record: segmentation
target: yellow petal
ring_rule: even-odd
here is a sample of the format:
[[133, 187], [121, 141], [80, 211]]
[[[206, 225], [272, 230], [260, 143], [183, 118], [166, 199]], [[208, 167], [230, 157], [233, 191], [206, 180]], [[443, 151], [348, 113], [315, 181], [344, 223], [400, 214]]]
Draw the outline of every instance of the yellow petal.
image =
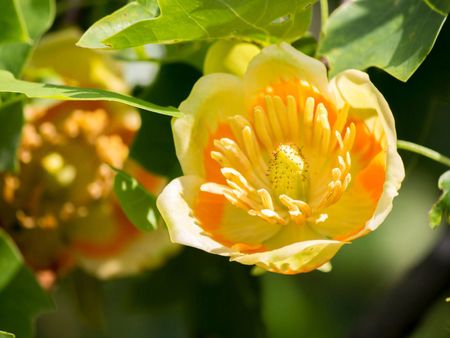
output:
[[264, 249], [262, 243], [280, 230], [280, 225], [266, 222], [258, 217], [248, 215], [245, 211], [232, 205], [221, 196], [200, 191], [200, 187], [205, 181], [199, 177], [191, 176], [184, 176], [172, 181], [163, 191], [157, 200], [158, 208], [167, 224], [172, 241], [201, 249], [205, 251], [229, 255], [241, 251], [252, 251]]
[[265, 247], [266, 247], [270, 250], [277, 249], [290, 244], [297, 242], [309, 241], [314, 240], [320, 240], [327, 239], [324, 235], [320, 234], [316, 231], [306, 224], [300, 225], [292, 222], [288, 224], [283, 226], [278, 233], [277, 233], [272, 237], [264, 242]]
[[256, 265], [269, 271], [286, 274], [292, 274], [308, 272], [321, 267], [333, 257], [344, 243], [343, 242], [327, 240], [313, 240], [309, 241], [300, 242], [285, 246], [275, 250], [258, 253], [232, 256], [231, 260], [241, 262], [239, 263], [250, 265]]
[[326, 68], [323, 63], [300, 52], [291, 46], [285, 43], [265, 47], [250, 63], [244, 77], [244, 81], [246, 89], [246, 95], [250, 105], [253, 105], [254, 96], [268, 87], [281, 81], [292, 80], [305, 80], [318, 89], [324, 97], [328, 97], [328, 82]]
[[238, 77], [227, 74], [211, 74], [201, 78], [194, 86], [190, 95], [179, 107], [180, 111], [185, 114], [183, 117], [174, 119], [172, 126], [177, 155], [185, 175], [195, 175], [203, 177], [205, 173], [204, 163], [203, 159], [204, 155], [204, 149], [209, 140], [210, 135], [214, 133], [221, 122], [225, 121], [227, 117], [238, 114], [245, 115], [245, 110], [242, 81]]
[[266, 249], [266, 245], [262, 243], [278, 233], [283, 229], [282, 225], [275, 223], [270, 223], [256, 216], [250, 216], [246, 211], [231, 204], [221, 195], [217, 195], [206, 192], [200, 192], [195, 205], [194, 214], [202, 227], [212, 237], [224, 244], [238, 251], [247, 251], [247, 252]]
[[167, 225], [172, 242], [181, 244], [201, 249], [208, 252], [216, 253], [222, 255], [230, 255], [233, 251], [206, 235], [203, 228], [199, 226], [198, 221], [193, 215], [191, 206], [195, 204], [201, 185], [205, 182], [202, 178], [195, 176], [182, 176], [170, 182], [164, 189], [157, 199], [157, 205], [160, 212]]
[[367, 74], [356, 70], [347, 70], [337, 75], [330, 83], [330, 91], [335, 97], [338, 107], [342, 107], [346, 104], [350, 107], [349, 116], [366, 121], [366, 123], [374, 132], [381, 127], [385, 138], [386, 170], [383, 191], [380, 197], [373, 215], [366, 223], [363, 229], [350, 238], [356, 238], [368, 232], [376, 229], [386, 217], [392, 208], [392, 203], [393, 199], [397, 194], [404, 176], [404, 167], [396, 147], [396, 139], [395, 123], [393, 115], [386, 101], [382, 95], [371, 82]]
[[107, 279], [133, 275], [141, 272], [147, 269], [154, 269], [163, 264], [166, 260], [181, 248], [170, 242], [167, 232], [164, 228], [146, 233], [141, 233], [129, 243], [119, 252], [111, 256], [101, 257], [94, 257], [80, 253], [76, 256], [81, 267], [101, 279]]

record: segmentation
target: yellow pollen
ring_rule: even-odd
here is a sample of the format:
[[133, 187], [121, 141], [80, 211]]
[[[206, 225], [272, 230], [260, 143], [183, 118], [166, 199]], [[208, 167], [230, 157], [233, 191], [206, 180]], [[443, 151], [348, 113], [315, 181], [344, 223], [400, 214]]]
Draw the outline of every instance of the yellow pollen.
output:
[[273, 191], [277, 195], [286, 195], [295, 199], [305, 200], [308, 182], [308, 174], [307, 165], [302, 155], [300, 150], [296, 145], [290, 144], [282, 144], [272, 153], [272, 158], [269, 163], [269, 167], [267, 172]]

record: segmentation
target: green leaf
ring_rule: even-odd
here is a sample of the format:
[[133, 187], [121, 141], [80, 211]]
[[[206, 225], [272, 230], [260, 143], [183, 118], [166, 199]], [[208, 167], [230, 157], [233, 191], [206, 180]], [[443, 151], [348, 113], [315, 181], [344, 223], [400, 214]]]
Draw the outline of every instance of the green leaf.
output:
[[32, 48], [30, 44], [27, 43], [17, 42], [8, 43], [0, 44], [0, 68], [11, 72], [12, 73], [17, 76], [20, 74]]
[[143, 188], [138, 181], [124, 172], [119, 170], [117, 170], [114, 183], [114, 191], [118, 199], [122, 209], [130, 221], [138, 228], [144, 231], [148, 231], [157, 229], [158, 221], [158, 213], [156, 205], [156, 198]]
[[14, 244], [7, 234], [0, 229], [0, 312], [0, 327], [10, 332], [14, 332], [19, 338], [32, 338], [34, 317], [42, 311], [52, 309], [53, 305], [49, 296], [39, 285], [35, 279], [33, 274], [27, 269], [23, 262], [22, 258]]
[[443, 191], [440, 197], [430, 210], [429, 215], [430, 227], [433, 229], [439, 226], [442, 222], [443, 217], [447, 223], [450, 224], [450, 170], [442, 174], [438, 181], [438, 185], [439, 189]]
[[2, 4], [2, 10], [0, 13], [0, 27], [3, 27], [0, 31], [0, 43], [8, 42], [13, 41], [18, 41], [27, 42], [30, 38], [27, 30], [25, 25], [24, 18], [20, 10], [19, 5], [17, 0], [4, 0]]
[[[55, 13], [55, 5], [54, 0], [4, 0], [1, 2], [0, 19], [0, 68], [8, 71], [16, 76], [20, 75], [34, 45], [40, 37], [51, 25], [54, 19]], [[22, 102], [16, 101], [12, 104], [0, 106], [0, 171], [16, 169], [16, 157], [17, 149], [19, 145], [23, 120], [22, 111]]]
[[82, 88], [56, 85], [32, 82], [15, 79], [11, 73], [0, 70], [0, 92], [11, 92], [24, 94], [30, 98], [42, 98], [62, 100], [81, 100], [85, 101], [92, 100], [96, 101], [100, 100], [111, 101], [122, 103], [149, 111], [171, 116], [181, 116], [181, 114], [176, 108], [170, 107], [164, 107], [129, 96], [105, 90], [89, 88]]
[[194, 0], [190, 1], [168, 0], [158, 0], [159, 8], [159, 16], [152, 5], [156, 1], [142, 0], [138, 2], [132, 2], [110, 15], [103, 18], [90, 27], [78, 42], [78, 46], [89, 48], [114, 48], [118, 49], [139, 46], [151, 43], [174, 43], [201, 40], [224, 38], [238, 38], [260, 42], [266, 44], [278, 41], [294, 41], [303, 35], [309, 27], [311, 12], [310, 5], [318, 0], [267, 0], [263, 2], [259, 0]]
[[362, 70], [372, 66], [380, 68], [402, 81], [406, 81], [418, 68], [432, 48], [446, 17], [430, 8], [423, 0], [400, 0], [396, 1], [386, 0], [360, 0], [346, 4], [337, 9], [330, 17], [325, 28], [324, 37], [320, 43], [318, 54], [326, 57], [330, 65], [330, 72], [332, 77], [342, 70], [353, 68]]
[[308, 33], [309, 34], [305, 34], [305, 36], [294, 42], [292, 44], [293, 47], [307, 55], [314, 57], [316, 53], [317, 47], [318, 44], [316, 39], [310, 34]]
[[[7, 171], [5, 170], [12, 171], [17, 168], [16, 157], [17, 151], [20, 144], [21, 133], [23, 121], [23, 101], [16, 97], [16, 98], [0, 106], [0, 172]], [[1, 276], [0, 278], [0, 286], [1, 284]]]
[[17, 249], [13, 243], [0, 228], [0, 272], [1, 270], [0, 279], [0, 291], [4, 289], [11, 281], [21, 268], [22, 264], [20, 254]]
[[0, 338], [15, 338], [15, 335], [7, 332], [1, 331], [0, 332]]
[[0, 27], [2, 27], [0, 34], [0, 69], [4, 69], [10, 71], [17, 76], [19, 75], [31, 51], [33, 46], [44, 32], [50, 27], [54, 19], [55, 11], [55, 5], [54, 0], [3, 0], [2, 5], [2, 9], [0, 12]]

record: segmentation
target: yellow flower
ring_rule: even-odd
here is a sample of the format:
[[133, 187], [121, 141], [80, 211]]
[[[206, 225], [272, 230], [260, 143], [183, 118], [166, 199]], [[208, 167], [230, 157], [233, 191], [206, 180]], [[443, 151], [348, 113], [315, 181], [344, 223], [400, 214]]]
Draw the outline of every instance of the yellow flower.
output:
[[173, 130], [177, 154], [185, 176], [173, 180], [158, 197], [158, 206], [168, 226], [172, 241], [224, 256], [243, 264], [254, 265], [273, 272], [292, 274], [310, 271], [325, 266], [343, 245], [376, 229], [388, 214], [404, 176], [404, 168], [396, 149], [396, 136], [394, 119], [387, 103], [365, 73], [354, 70], [342, 72], [329, 82], [323, 64], [283, 43], [265, 48], [251, 62], [242, 78], [228, 74], [208, 74], [197, 82], [188, 98], [179, 107], [184, 116], [173, 120]]
[[[158, 194], [166, 182], [165, 178], [149, 174], [127, 158], [132, 139], [140, 125], [140, 116], [136, 110], [120, 104], [96, 101], [33, 101], [25, 110], [26, 122], [23, 129], [22, 143], [18, 153], [20, 164], [20, 172], [0, 175], [0, 225], [12, 235], [28, 264], [48, 281], [52, 273], [61, 274], [76, 266], [80, 266], [89, 272], [101, 278], [106, 278], [137, 273], [144, 269], [159, 266], [178, 248], [170, 242], [164, 226], [150, 233], [140, 232], [131, 224], [123, 213], [113, 193], [114, 174], [109, 165], [126, 170], [134, 176], [153, 194]], [[36, 51], [25, 73], [31, 77], [39, 77], [64, 84], [101, 88], [122, 92], [128, 90], [119, 67], [108, 55], [74, 47], [80, 35], [77, 31], [68, 30], [46, 37]]]

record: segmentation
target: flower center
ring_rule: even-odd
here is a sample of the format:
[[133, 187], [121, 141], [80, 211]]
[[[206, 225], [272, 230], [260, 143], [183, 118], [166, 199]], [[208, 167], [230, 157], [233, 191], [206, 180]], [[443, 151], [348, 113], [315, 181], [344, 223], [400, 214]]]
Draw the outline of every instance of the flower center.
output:
[[209, 193], [222, 195], [233, 205], [246, 211], [250, 215], [259, 217], [270, 223], [286, 224], [293, 222], [300, 225], [306, 222], [315, 223], [323, 222], [327, 218], [326, 209], [337, 202], [342, 196], [351, 182], [351, 158], [350, 154], [356, 135], [355, 124], [347, 119], [348, 107], [344, 107], [331, 118], [323, 99], [315, 88], [304, 80], [291, 84], [299, 90], [297, 95], [288, 94], [284, 97], [274, 95], [271, 87], [262, 94], [261, 101], [253, 109], [248, 119], [242, 115], [230, 116], [226, 123], [231, 128], [232, 137], [213, 137], [214, 150], [209, 155], [218, 163], [225, 182], [208, 182], [202, 185], [201, 190]]
[[276, 195], [286, 195], [295, 199], [306, 200], [308, 181], [309, 180], [308, 175], [307, 165], [299, 147], [293, 144], [281, 144], [273, 153], [267, 172], [273, 191]]

